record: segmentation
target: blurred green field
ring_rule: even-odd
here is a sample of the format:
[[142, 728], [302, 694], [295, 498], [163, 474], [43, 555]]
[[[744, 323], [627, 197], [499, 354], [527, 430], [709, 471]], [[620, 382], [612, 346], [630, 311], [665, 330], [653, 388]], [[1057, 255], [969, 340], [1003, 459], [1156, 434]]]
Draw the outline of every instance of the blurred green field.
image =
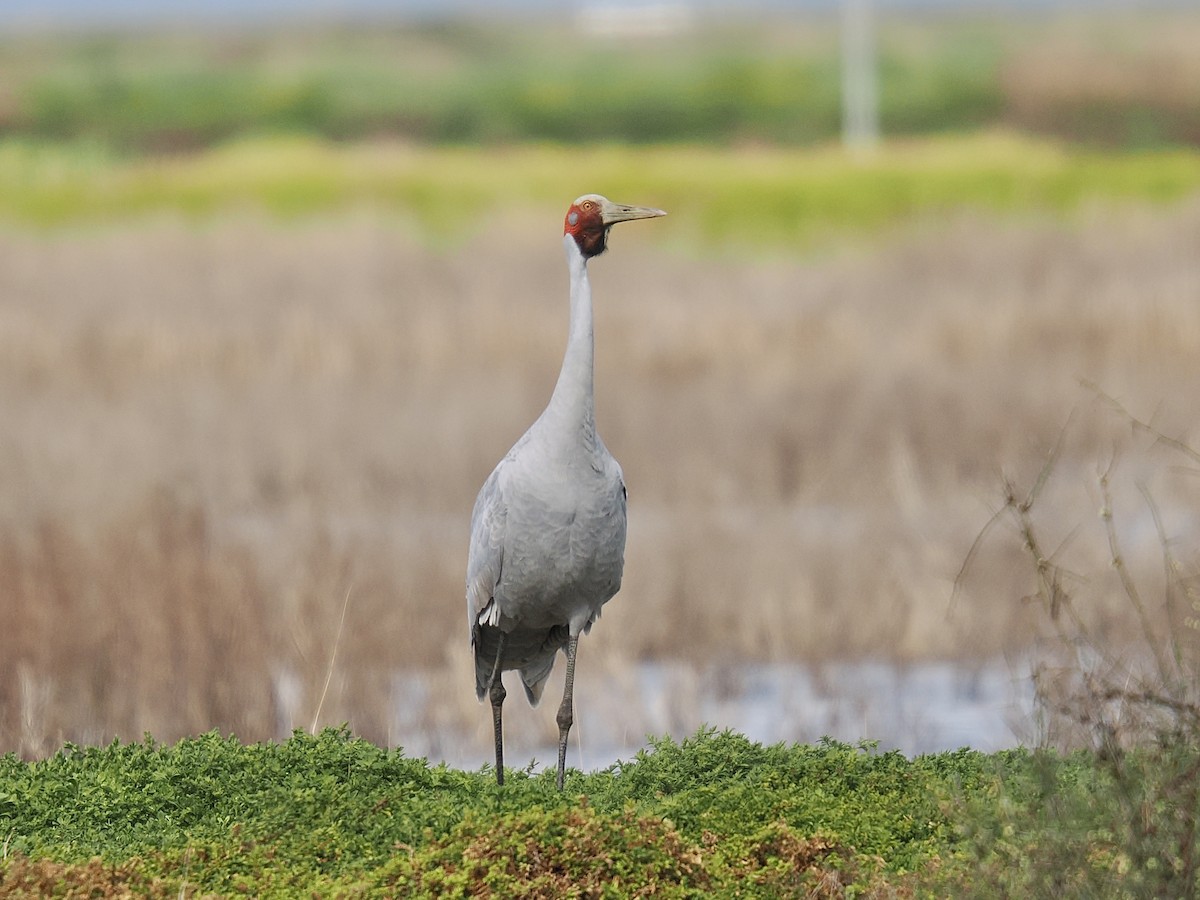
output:
[[671, 231], [674, 240], [730, 250], [795, 250], [831, 237], [869, 233], [966, 211], [1007, 214], [1069, 214], [1086, 204], [1126, 201], [1160, 202], [1181, 199], [1200, 189], [1200, 151], [1179, 149], [1118, 152], [1089, 150], [1003, 133], [988, 132], [890, 143], [872, 156], [852, 156], [835, 147], [714, 149], [695, 146], [596, 146], [574, 151], [554, 144], [497, 148], [417, 147], [387, 143], [338, 144], [307, 138], [269, 138], [241, 141], [181, 157], [125, 159], [93, 145], [48, 145], [12, 140], [0, 144], [0, 218], [13, 226], [59, 227], [174, 213], [201, 219], [250, 207], [283, 218], [309, 217], [366, 205], [408, 220], [424, 238], [463, 240], [484, 231], [492, 213], [535, 214], [552, 223], [565, 199], [596, 189], [618, 198], [636, 198], [668, 208], [681, 223]]
[[[90, 140], [124, 153], [179, 152], [264, 133], [301, 133], [339, 141], [383, 136], [424, 143], [491, 144], [527, 141], [663, 143], [818, 143], [836, 138], [840, 128], [839, 37], [836, 16], [700, 18], [676, 34], [619, 38], [594, 34], [567, 17], [511, 22], [496, 20], [345, 26], [278, 25], [272, 28], [22, 34], [0, 37], [0, 136], [56, 141]], [[993, 13], [879, 16], [880, 114], [885, 133], [897, 136], [1001, 127], [1114, 146], [1141, 147], [1200, 143], [1200, 81], [1195, 60], [1200, 18], [1192, 9], [1170, 12], [1049, 13], [1002, 17]]]
[[[773, 23], [715, 23], [666, 40], [617, 41], [588, 37], [564, 19], [549, 23], [465, 22], [368, 28], [285, 28], [269, 31], [66, 36], [0, 43], [0, 82], [6, 84], [6, 109], [0, 116], [0, 132], [55, 140], [89, 138], [124, 151], [193, 149], [248, 133], [301, 132], [341, 140], [388, 134], [422, 142], [590, 141], [809, 141], [829, 138], [840, 128], [836, 24], [824, 19]], [[983, 124], [999, 109], [997, 40], [985, 28], [940, 27], [932, 48], [889, 37], [886, 58], [885, 118], [889, 127], [903, 132]]]
[[365, 205], [383, 208], [436, 240], [469, 238], [497, 208], [546, 217], [568, 198], [591, 190], [654, 200], [689, 224], [671, 229], [671, 239], [739, 250], [809, 248], [815, 239], [870, 232], [963, 211], [1063, 213], [1115, 199], [1174, 200], [1200, 187], [1200, 67], [1192, 50], [1200, 33], [1200, 15], [1182, 11], [1137, 14], [937, 15], [879, 17], [880, 115], [887, 141], [877, 154], [855, 158], [836, 148], [841, 116], [837, 17], [700, 18], [677, 34], [619, 39], [597, 35], [568, 18], [516, 23], [491, 20], [366, 25], [26, 34], [0, 38], [0, 221], [15, 227], [56, 227], [177, 212], [199, 218], [252, 207], [289, 219]]

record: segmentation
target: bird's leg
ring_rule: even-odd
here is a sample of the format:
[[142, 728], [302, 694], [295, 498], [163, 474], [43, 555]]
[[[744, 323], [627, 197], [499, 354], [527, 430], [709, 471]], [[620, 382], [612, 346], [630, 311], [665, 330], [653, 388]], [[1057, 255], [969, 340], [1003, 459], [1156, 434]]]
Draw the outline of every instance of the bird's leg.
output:
[[500, 677], [495, 677], [490, 692], [490, 698], [492, 707], [495, 745], [495, 765], [497, 785], [503, 785], [504, 781], [503, 747], [502, 730], [502, 704], [506, 696], [506, 692]]
[[502, 726], [502, 705], [507, 693], [502, 683], [501, 670], [502, 659], [506, 641], [506, 636], [505, 632], [499, 632], [496, 658], [489, 682], [489, 693], [493, 717], [497, 785], [503, 785], [504, 781]]
[[559, 791], [563, 790], [568, 734], [573, 722], [573, 685], [578, 636], [573, 635], [568, 638], [564, 696], [556, 717], [559, 728], [559, 735], [557, 785]]

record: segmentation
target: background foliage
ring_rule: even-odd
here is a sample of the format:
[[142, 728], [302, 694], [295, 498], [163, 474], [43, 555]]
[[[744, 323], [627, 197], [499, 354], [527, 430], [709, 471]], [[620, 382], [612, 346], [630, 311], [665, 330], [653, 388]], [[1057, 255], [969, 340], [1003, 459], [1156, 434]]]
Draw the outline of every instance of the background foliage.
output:
[[[642, 143], [687, 142], [724, 146], [762, 142], [791, 144], [829, 141], [841, 130], [837, 18], [723, 18], [704, 21], [669, 40], [588, 36], [567, 20], [516, 23], [452, 21], [392, 26], [85, 34], [77, 37], [23, 35], [0, 41], [0, 135], [71, 141], [88, 140], [126, 152], [193, 150], [239, 137], [275, 132], [300, 133], [340, 141], [388, 137], [424, 143], [598, 142]], [[1185, 12], [1037, 15], [1005, 20], [983, 16], [913, 16], [903, 11], [880, 18], [881, 120], [885, 133], [896, 136], [1000, 126], [1111, 146], [1148, 147], [1200, 142], [1200, 85], [1193, 51], [1198, 25]]]

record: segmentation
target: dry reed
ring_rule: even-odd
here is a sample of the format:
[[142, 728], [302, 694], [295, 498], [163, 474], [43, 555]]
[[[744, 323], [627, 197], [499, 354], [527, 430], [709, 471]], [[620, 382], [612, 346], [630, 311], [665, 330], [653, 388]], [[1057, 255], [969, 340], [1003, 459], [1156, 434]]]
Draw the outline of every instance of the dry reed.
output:
[[[367, 213], [283, 228], [244, 217], [192, 228], [171, 221], [54, 235], [0, 234], [0, 394], [6, 439], [0, 445], [0, 749], [41, 755], [62, 741], [175, 736], [215, 727], [257, 740], [312, 723], [348, 593], [347, 618], [321, 719], [386, 742], [403, 715], [404, 671], [443, 671], [425, 727], [435, 734], [487, 727], [470, 689], [462, 584], [470, 503], [489, 469], [540, 410], [554, 382], [566, 326], [566, 280], [554, 228], [520, 223], [455, 249], [430, 250], [382, 218]], [[626, 583], [583, 648], [584, 678], [618, 677], [629, 660], [658, 657], [699, 660], [978, 659], [1024, 646], [1032, 636], [1020, 600], [1031, 592], [1019, 547], [979, 559], [952, 616], [947, 613], [953, 579], [980, 525], [999, 504], [998, 473], [1026, 482], [1037, 473], [1072, 408], [1091, 402], [1079, 379], [1091, 379], [1175, 436], [1195, 438], [1200, 387], [1200, 205], [1168, 211], [1098, 212], [1086, 224], [1000, 224], [964, 218], [819, 260], [758, 262], [688, 259], [639, 246], [634, 233], [616, 234], [612, 255], [596, 262], [599, 427], [625, 469], [632, 509]], [[1128, 426], [1118, 418], [1085, 417], [1058, 463], [1063, 478], [1093, 479], [1096, 459]], [[1063, 494], [1063, 522], [1092, 515], [1085, 498]], [[1119, 628], [1129, 610], [1114, 602], [1110, 627]]]

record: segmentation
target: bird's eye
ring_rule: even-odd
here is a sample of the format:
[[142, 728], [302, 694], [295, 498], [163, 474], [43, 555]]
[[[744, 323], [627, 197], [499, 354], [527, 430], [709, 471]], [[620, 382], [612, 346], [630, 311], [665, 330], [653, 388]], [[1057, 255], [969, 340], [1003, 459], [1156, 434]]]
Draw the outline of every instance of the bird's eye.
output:
[[590, 201], [585, 201], [581, 208], [584, 210], [589, 210], [593, 207], [593, 203]]

